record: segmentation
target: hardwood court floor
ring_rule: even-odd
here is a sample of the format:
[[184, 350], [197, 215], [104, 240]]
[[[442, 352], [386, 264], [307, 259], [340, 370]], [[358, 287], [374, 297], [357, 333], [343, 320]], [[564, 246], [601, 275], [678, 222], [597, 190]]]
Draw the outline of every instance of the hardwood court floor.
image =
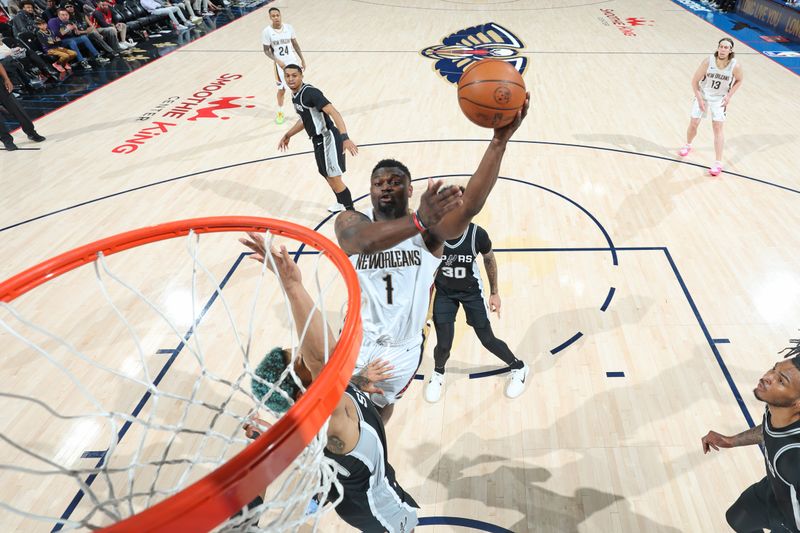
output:
[[[693, 153], [682, 161], [676, 155], [689, 120], [691, 74], [725, 34], [668, 0], [530, 0], [506, 1], [466, 0], [281, 0], [275, 3], [294, 27], [308, 62], [306, 81], [318, 86], [342, 113], [360, 154], [347, 160], [346, 181], [356, 197], [366, 194], [370, 168], [384, 156], [404, 160], [415, 178], [444, 175], [461, 183], [476, 167], [490, 134], [470, 124], [458, 110], [454, 89], [419, 52], [459, 30], [493, 22], [520, 38], [528, 64], [524, 77], [532, 93], [532, 111], [506, 152], [501, 179], [476, 221], [488, 230], [497, 253], [503, 313], [492, 321], [495, 333], [534, 368], [526, 392], [514, 402], [503, 397], [504, 376], [470, 379], [470, 375], [499, 368], [459, 317], [443, 401], [432, 406], [423, 400], [423, 381], [415, 381], [387, 427], [390, 457], [401, 483], [421, 504], [420, 516], [446, 524], [419, 526], [422, 531], [464, 531], [467, 518], [473, 530], [527, 532], [726, 531], [724, 512], [743, 489], [764, 475], [763, 461], [756, 446], [703, 456], [699, 440], [710, 428], [729, 435], [747, 429], [747, 415], [758, 424], [763, 408], [750, 391], [797, 330], [800, 313], [800, 173], [797, 165], [800, 79], [738, 42], [735, 49], [746, 76], [728, 111], [724, 175], [713, 179], [706, 172], [714, 156], [710, 123], [702, 122]], [[260, 31], [267, 21], [266, 7], [38, 121], [47, 143], [0, 157], [0, 244], [5, 252], [0, 278], [83, 243], [132, 228], [188, 217], [243, 214], [285, 218], [333, 234], [325, 209], [333, 196], [317, 174], [310, 144], [301, 134], [293, 138], [287, 155], [277, 153], [277, 142], [291, 123], [275, 125], [272, 68], [260, 50]], [[192, 99], [237, 98], [215, 118], [190, 119], [196, 114], [147, 115], [162, 104], [177, 106]], [[144, 249], [129, 253], [127, 267], [157, 277], [166, 257]], [[207, 250], [221, 272], [236, 259], [236, 245]], [[74, 301], [66, 296], [37, 307], [43, 317], [70, 312]], [[18, 357], [3, 363], [2, 376], [30, 376]], [[59, 516], [66, 504], [45, 491], [35, 500]], [[419, 373], [430, 376], [434, 335]], [[53, 439], [52, 452], [66, 454], [64, 440]], [[333, 517], [323, 531], [347, 530]], [[627, 18], [644, 19], [643, 25], [631, 26]], [[90, 301], [79, 312], [91, 317]], [[187, 283], [164, 275], [164, 283]], [[72, 441], [72, 454], [86, 449]]]

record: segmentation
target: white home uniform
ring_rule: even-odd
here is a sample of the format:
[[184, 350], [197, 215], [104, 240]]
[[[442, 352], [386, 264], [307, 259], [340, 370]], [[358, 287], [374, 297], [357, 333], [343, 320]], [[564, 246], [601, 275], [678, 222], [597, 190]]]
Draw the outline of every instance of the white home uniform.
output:
[[[363, 328], [363, 342], [356, 365], [356, 373], [376, 358], [387, 360], [394, 366], [393, 377], [377, 385], [385, 391], [385, 395], [372, 394], [372, 401], [382, 407], [399, 399], [413, 378], [421, 362], [425, 325], [429, 307], [432, 285], [441, 260], [430, 252], [424, 242], [422, 235], [418, 234], [387, 250], [370, 254], [354, 254], [349, 257], [357, 273], [361, 290], [361, 313]], [[362, 211], [373, 221], [373, 208]]]
[[[265, 46], [270, 46], [276, 58], [280, 60], [285, 64], [296, 64], [300, 67], [301, 63], [293, 47], [292, 40], [297, 38], [293, 28], [290, 24], [283, 23], [282, 27], [277, 30], [270, 25], [264, 28], [262, 35], [262, 44]], [[286, 89], [289, 87], [285, 83], [283, 70], [279, 68], [275, 62], [276, 81], [278, 89]]]
[[713, 121], [725, 121], [726, 114], [725, 109], [722, 105], [722, 101], [728, 93], [734, 82], [733, 70], [737, 60], [734, 58], [730, 60], [726, 68], [722, 69], [717, 68], [716, 63], [716, 59], [712, 53], [709, 59], [709, 65], [706, 74], [700, 82], [700, 87], [706, 107], [706, 112], [701, 112], [699, 104], [696, 98], [694, 100], [691, 115], [692, 118], [705, 118], [707, 111], [711, 111]]

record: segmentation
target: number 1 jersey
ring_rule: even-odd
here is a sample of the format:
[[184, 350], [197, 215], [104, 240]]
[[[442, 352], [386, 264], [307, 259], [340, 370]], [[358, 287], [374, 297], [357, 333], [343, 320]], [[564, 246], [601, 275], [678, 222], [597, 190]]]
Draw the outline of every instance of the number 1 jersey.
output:
[[[370, 254], [352, 254], [350, 260], [357, 272], [361, 290], [361, 314], [365, 339], [382, 344], [399, 344], [410, 339], [419, 337], [427, 317], [433, 281], [441, 260], [429, 251], [420, 233], [386, 250]], [[371, 207], [362, 212], [373, 221], [373, 211]]]

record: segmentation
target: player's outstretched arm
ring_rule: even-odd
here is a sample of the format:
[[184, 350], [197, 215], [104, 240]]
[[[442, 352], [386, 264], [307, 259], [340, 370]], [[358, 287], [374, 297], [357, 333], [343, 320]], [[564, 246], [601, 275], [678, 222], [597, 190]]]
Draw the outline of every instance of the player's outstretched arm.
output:
[[[315, 380], [324, 366], [326, 357], [333, 349], [336, 344], [336, 340], [331, 331], [325, 324], [311, 297], [303, 285], [301, 273], [297, 265], [288, 254], [285, 246], [281, 245], [279, 250], [273, 247], [270, 252], [271, 258], [266, 256], [266, 246], [262, 235], [248, 231], [249, 240], [243, 238], [239, 241], [254, 252], [249, 258], [262, 263], [266, 263], [267, 267], [277, 275], [282, 283], [290, 305], [297, 333], [302, 342], [299, 348], [303, 361]], [[305, 327], [310, 315], [312, 319], [306, 329]]]
[[713, 431], [709, 431], [708, 434], [701, 439], [704, 453], [708, 453], [712, 449], [719, 451], [720, 448], [728, 448], [758, 444], [763, 444], [763, 433], [762, 424], [733, 436], [725, 436]]
[[497, 180], [502, 160], [509, 140], [525, 118], [528, 112], [530, 100], [529, 92], [524, 104], [513, 121], [506, 126], [494, 130], [494, 135], [481, 160], [477, 169], [468, 182], [462, 198], [463, 204], [448, 214], [437, 224], [430, 226], [431, 235], [441, 241], [458, 237], [463, 233], [474, 216], [480, 212]]
[[[316, 379], [324, 366], [325, 357], [335, 346], [336, 341], [330, 329], [326, 328], [320, 313], [315, 307], [313, 300], [306, 290], [302, 282], [302, 276], [298, 266], [289, 256], [285, 246], [270, 250], [271, 259], [267, 255], [266, 247], [263, 235], [248, 231], [249, 240], [243, 238], [239, 241], [255, 253], [249, 257], [267, 265], [281, 280], [292, 310], [293, 319], [302, 343], [299, 348], [304, 363], [312, 375], [312, 381]], [[328, 431], [328, 449], [335, 453], [344, 454], [352, 450], [358, 441], [359, 431], [358, 418], [353, 406], [347, 395], [342, 395], [330, 419]], [[254, 433], [261, 433], [258, 427], [244, 427], [249, 436]], [[313, 315], [307, 329], [305, 325], [309, 315]]]
[[422, 196], [419, 209], [415, 212], [397, 219], [373, 222], [364, 214], [353, 211], [344, 211], [337, 216], [335, 223], [335, 232], [339, 246], [349, 255], [355, 254], [372, 253], [385, 250], [423, 231], [439, 222], [447, 214], [461, 205], [461, 191], [456, 187], [442, 188], [443, 181], [428, 179], [428, 187]]

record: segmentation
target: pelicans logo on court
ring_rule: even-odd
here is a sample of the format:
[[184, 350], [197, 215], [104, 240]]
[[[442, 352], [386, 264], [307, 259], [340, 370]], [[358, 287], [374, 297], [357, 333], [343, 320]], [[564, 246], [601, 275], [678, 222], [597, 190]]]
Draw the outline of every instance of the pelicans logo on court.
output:
[[451, 83], [457, 83], [464, 71], [469, 65], [486, 58], [500, 59], [513, 65], [519, 73], [523, 74], [527, 66], [527, 58], [519, 55], [524, 46], [521, 40], [510, 31], [495, 23], [491, 22], [456, 31], [444, 38], [442, 44], [427, 47], [421, 51], [422, 55], [428, 58], [437, 60], [434, 66], [435, 70], [445, 79]]

